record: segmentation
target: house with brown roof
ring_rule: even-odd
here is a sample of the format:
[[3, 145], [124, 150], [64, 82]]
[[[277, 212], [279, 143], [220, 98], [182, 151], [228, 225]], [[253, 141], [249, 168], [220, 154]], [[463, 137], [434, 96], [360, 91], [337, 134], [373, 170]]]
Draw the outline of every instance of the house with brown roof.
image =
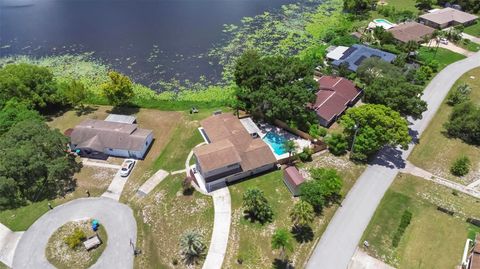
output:
[[462, 25], [467, 26], [473, 24], [478, 18], [478, 16], [452, 8], [448, 7], [443, 9], [435, 10], [431, 12], [424, 14], [419, 17], [419, 21], [424, 24], [431, 27], [439, 29], [443, 29], [449, 27], [462, 24]]
[[325, 127], [329, 126], [339, 118], [349, 106], [353, 106], [360, 98], [362, 90], [358, 89], [353, 82], [343, 77], [329, 76], [322, 76], [318, 81], [319, 85], [319, 89], [316, 95], [316, 101], [311, 107], [315, 112], [321, 125]]
[[197, 175], [196, 178], [204, 181], [200, 185], [204, 184], [208, 192], [227, 186], [225, 184], [250, 176], [273, 169], [277, 161], [270, 148], [266, 143], [248, 130], [237, 117], [232, 114], [218, 114], [209, 117], [201, 122], [201, 132], [208, 144], [194, 148], [193, 153], [196, 160], [195, 166]]
[[295, 166], [290, 166], [285, 169], [284, 170], [284, 182], [287, 187], [294, 197], [295, 196], [299, 196], [300, 194], [300, 186], [304, 181], [305, 183], [305, 178], [303, 177]]
[[99, 120], [87, 119], [73, 128], [70, 134], [70, 143], [72, 150], [76, 152], [81, 156], [92, 158], [105, 159], [109, 156], [115, 156], [142, 159], [153, 140], [153, 132], [150, 130], [139, 128], [137, 124], [133, 124]]
[[467, 268], [468, 269], [480, 269], [480, 234], [478, 235], [477, 235], [475, 240], [475, 244], [473, 248], [470, 256], [469, 261]]
[[395, 40], [402, 43], [406, 43], [409, 41], [422, 42], [425, 37], [429, 37], [434, 33], [435, 29], [420, 23], [416, 22], [408, 22], [400, 24], [386, 31], [391, 32]]

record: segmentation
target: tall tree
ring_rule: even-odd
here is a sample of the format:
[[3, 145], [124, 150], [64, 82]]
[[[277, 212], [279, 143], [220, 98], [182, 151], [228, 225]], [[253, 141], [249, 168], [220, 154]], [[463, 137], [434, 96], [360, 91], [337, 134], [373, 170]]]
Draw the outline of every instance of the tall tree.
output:
[[312, 205], [305, 201], [301, 200], [295, 204], [290, 214], [291, 219], [294, 226], [297, 227], [301, 227], [308, 226], [309, 224], [313, 222], [315, 215], [314, 210]]
[[204, 242], [203, 236], [198, 232], [194, 230], [189, 230], [182, 235], [180, 239], [180, 251], [182, 255], [184, 262], [188, 265], [197, 264], [199, 260], [205, 256], [206, 246]]
[[73, 107], [78, 107], [82, 112], [84, 109], [84, 103], [88, 96], [88, 90], [87, 90], [82, 82], [78, 80], [72, 80], [62, 85], [62, 89], [63, 93], [67, 100]]
[[306, 202], [312, 205], [315, 211], [315, 212], [320, 213], [323, 209], [324, 203], [325, 205], [324, 190], [322, 184], [317, 180], [309, 180], [300, 185], [300, 196], [301, 200]]
[[287, 260], [287, 252], [292, 252], [293, 250], [293, 245], [292, 236], [287, 229], [276, 229], [272, 237], [271, 244], [273, 250], [275, 250], [279, 249], [280, 251], [280, 258], [283, 262]]
[[53, 198], [57, 195], [63, 193], [74, 184], [72, 177], [75, 172], [79, 171], [81, 165], [77, 163], [72, 155], [66, 153], [66, 146], [68, 139], [57, 130], [50, 129], [45, 123], [33, 120], [27, 120], [17, 123], [1, 136], [0, 143], [0, 186], [6, 186], [10, 189], [16, 189], [7, 195], [6, 204], [0, 205], [0, 207], [11, 207], [20, 206], [13, 201], [36, 201], [47, 198]]
[[307, 105], [315, 100], [315, 93], [317, 88], [317, 84], [313, 79], [313, 68], [308, 64], [295, 57], [269, 56], [263, 57], [255, 51], [247, 51], [237, 60], [234, 72], [235, 81], [238, 88], [236, 92], [240, 107], [244, 107], [248, 112], [260, 114], [270, 119], [279, 119], [285, 121], [291, 121], [303, 123], [310, 119], [312, 112], [305, 109]]
[[434, 0], [416, 0], [416, 7], [420, 9], [425, 10], [431, 9], [435, 2]]
[[353, 159], [366, 160], [371, 155], [375, 153], [383, 147], [387, 145], [394, 146], [399, 146], [406, 150], [412, 139], [409, 134], [407, 121], [397, 112], [383, 105], [371, 104], [367, 104], [362, 106], [350, 109], [346, 113], [339, 121], [344, 128], [344, 132], [351, 142], [356, 134], [353, 148]]
[[357, 14], [361, 14], [373, 9], [375, 1], [373, 0], [344, 0], [344, 9], [347, 11]]
[[129, 78], [126, 76], [114, 71], [107, 73], [111, 80], [103, 85], [103, 90], [105, 95], [111, 104], [115, 106], [120, 106], [128, 104], [134, 96], [133, 85]]
[[0, 108], [4, 106], [8, 100], [13, 99], [26, 103], [33, 107], [38, 108], [46, 107], [47, 105], [57, 103], [59, 99], [57, 92], [57, 85], [52, 74], [48, 68], [29, 64], [10, 64], [0, 69]]
[[243, 207], [245, 211], [251, 219], [256, 220], [263, 224], [272, 220], [273, 216], [273, 212], [271, 207], [268, 202], [268, 201], [264, 195], [263, 191], [257, 188], [249, 188], [243, 195]]
[[476, 145], [480, 145], [480, 107], [476, 105], [469, 101], [469, 102], [460, 103], [454, 107], [448, 122], [443, 126], [446, 128], [448, 135], [454, 137], [459, 138], [468, 143]]
[[13, 126], [17, 123], [26, 120], [32, 120], [36, 121], [41, 122], [43, 119], [37, 111], [29, 109], [28, 105], [24, 103], [20, 103], [13, 99], [6, 103], [4, 107], [0, 111], [0, 136], [9, 130]]
[[313, 180], [318, 181], [321, 187], [322, 191], [322, 195], [326, 198], [332, 200], [336, 199], [340, 194], [340, 192], [343, 186], [343, 180], [335, 169], [327, 168], [315, 168], [310, 170], [310, 174]]
[[289, 161], [291, 158], [292, 154], [296, 153], [298, 147], [295, 141], [291, 140], [285, 140], [282, 146], [283, 146], [284, 150], [289, 153]]

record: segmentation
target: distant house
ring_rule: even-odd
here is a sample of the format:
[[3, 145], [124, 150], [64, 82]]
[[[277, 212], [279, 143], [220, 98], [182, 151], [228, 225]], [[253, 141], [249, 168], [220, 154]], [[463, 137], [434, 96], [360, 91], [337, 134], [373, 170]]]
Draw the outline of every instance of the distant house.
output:
[[72, 150], [78, 151], [80, 156], [92, 158], [105, 159], [109, 156], [114, 156], [142, 159], [153, 140], [153, 132], [150, 130], [138, 128], [137, 124], [133, 124], [105, 121], [99, 120], [87, 119], [73, 128], [70, 133], [71, 145]]
[[408, 22], [397, 25], [387, 31], [391, 32], [395, 40], [402, 43], [406, 43], [410, 41], [422, 42], [424, 38], [432, 35], [435, 29], [420, 23], [414, 22]]
[[360, 98], [362, 90], [358, 89], [353, 82], [342, 77], [327, 76], [323, 76], [318, 80], [319, 86], [319, 90], [316, 94], [316, 100], [312, 107], [316, 114], [321, 125], [327, 127], [337, 120], [339, 116], [341, 116], [348, 107], [354, 105]]
[[305, 181], [304, 177], [303, 177], [295, 166], [288, 166], [284, 171], [284, 182], [289, 190], [292, 194], [294, 196], [299, 196], [300, 194], [300, 185]]
[[478, 16], [474, 15], [455, 9], [449, 7], [444, 9], [434, 10], [431, 12], [424, 14], [419, 17], [419, 21], [424, 24], [431, 27], [439, 29], [443, 29], [449, 27], [462, 24], [462, 25], [467, 26], [473, 24], [478, 18]]
[[201, 132], [208, 144], [194, 148], [193, 152], [196, 160], [197, 180], [202, 180], [208, 192], [227, 186], [225, 184], [250, 176], [273, 169], [276, 164], [276, 159], [268, 145], [256, 135], [257, 129], [253, 126], [251, 121], [246, 120], [242, 121], [232, 114], [216, 114], [200, 122], [202, 127]]
[[333, 60], [332, 65], [338, 67], [341, 65], [345, 65], [351, 71], [355, 72], [364, 60], [373, 57], [379, 58], [387, 62], [391, 62], [397, 58], [395, 54], [390, 53], [363, 45], [356, 44], [346, 50], [341, 54], [342, 56], [337, 60]]

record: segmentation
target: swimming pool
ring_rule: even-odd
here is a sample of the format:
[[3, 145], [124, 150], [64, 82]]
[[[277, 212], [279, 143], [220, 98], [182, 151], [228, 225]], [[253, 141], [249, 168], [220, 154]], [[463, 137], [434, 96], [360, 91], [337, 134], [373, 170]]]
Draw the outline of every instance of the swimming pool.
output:
[[385, 29], [389, 29], [395, 26], [394, 24], [385, 19], [375, 19], [373, 22], [378, 26], [380, 26], [384, 28]]
[[261, 139], [264, 141], [272, 147], [275, 153], [275, 154], [280, 155], [287, 153], [288, 152], [284, 149], [283, 145], [286, 140], [286, 138], [280, 135], [273, 132], [269, 132]]

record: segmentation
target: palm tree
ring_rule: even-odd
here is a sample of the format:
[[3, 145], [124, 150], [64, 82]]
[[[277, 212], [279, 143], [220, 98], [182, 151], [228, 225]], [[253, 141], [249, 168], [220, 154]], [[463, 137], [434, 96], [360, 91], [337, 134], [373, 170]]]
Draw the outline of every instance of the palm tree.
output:
[[194, 230], [190, 230], [186, 232], [181, 236], [180, 243], [181, 253], [183, 257], [183, 260], [187, 265], [196, 264], [198, 260], [204, 257], [205, 253], [206, 247], [203, 241], [203, 236], [198, 232]]
[[298, 227], [303, 227], [308, 225], [313, 221], [315, 216], [313, 206], [309, 203], [305, 201], [301, 201], [297, 203], [296, 203], [293, 208], [290, 214], [291, 219], [295, 227], [300, 228]]
[[289, 154], [289, 161], [290, 161], [292, 154], [296, 152], [298, 147], [294, 140], [287, 140], [285, 142], [284, 140], [283, 146], [284, 150], [288, 152]]
[[283, 262], [287, 259], [287, 255], [286, 254], [288, 250], [289, 252], [293, 251], [292, 236], [286, 229], [276, 229], [272, 237], [271, 245], [273, 250], [281, 249], [280, 250], [280, 258]]

